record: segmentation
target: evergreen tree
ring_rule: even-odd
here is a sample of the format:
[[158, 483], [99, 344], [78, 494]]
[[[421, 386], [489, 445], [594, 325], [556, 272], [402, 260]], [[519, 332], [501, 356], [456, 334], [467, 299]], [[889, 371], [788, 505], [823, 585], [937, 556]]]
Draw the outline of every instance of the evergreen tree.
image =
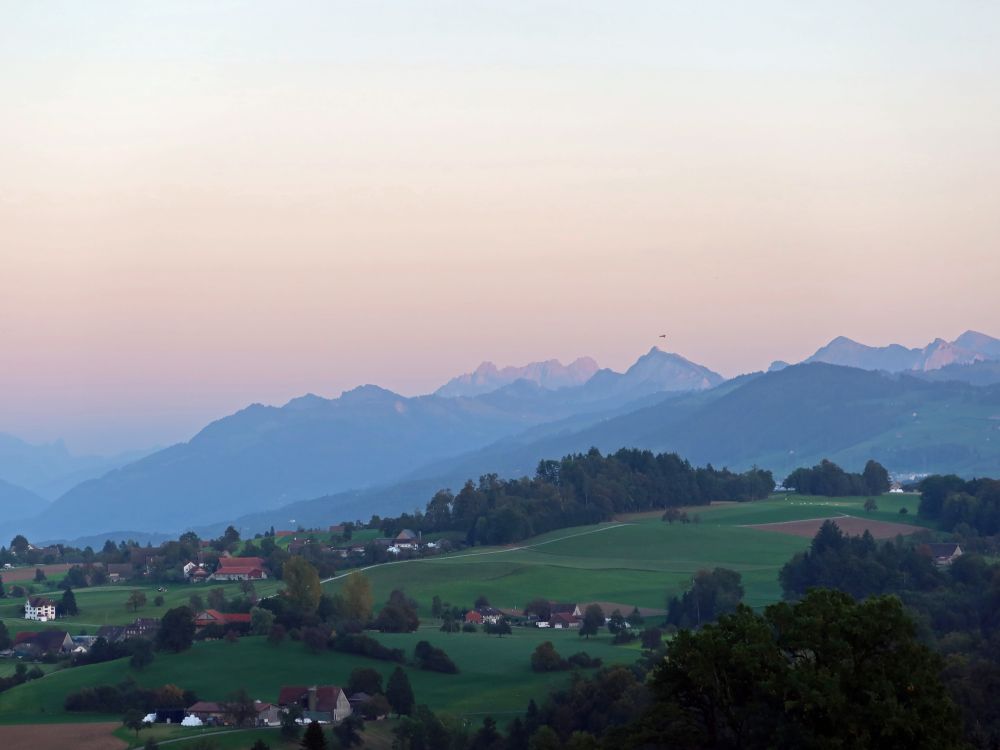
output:
[[590, 635], [596, 635], [600, 629], [605, 623], [605, 618], [602, 610], [598, 604], [589, 604], [585, 610], [579, 632], [580, 637], [585, 637], [589, 640]]
[[386, 697], [393, 710], [399, 715], [408, 715], [412, 713], [414, 705], [414, 695], [406, 673], [399, 667], [395, 668], [388, 681], [386, 691]]
[[300, 747], [304, 750], [328, 750], [329, 746], [321, 724], [317, 722], [310, 722], [307, 726], [300, 742]]
[[72, 589], [66, 589], [61, 599], [61, 609], [63, 614], [67, 616], [77, 615], [79, 611], [75, 596]]

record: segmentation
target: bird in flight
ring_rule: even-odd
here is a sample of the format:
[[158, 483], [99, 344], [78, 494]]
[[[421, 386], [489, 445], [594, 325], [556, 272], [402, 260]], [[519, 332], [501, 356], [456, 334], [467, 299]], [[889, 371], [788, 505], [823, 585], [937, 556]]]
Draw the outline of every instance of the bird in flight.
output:
[[666, 334], [661, 334], [660, 333], [659, 338], [666, 338]]

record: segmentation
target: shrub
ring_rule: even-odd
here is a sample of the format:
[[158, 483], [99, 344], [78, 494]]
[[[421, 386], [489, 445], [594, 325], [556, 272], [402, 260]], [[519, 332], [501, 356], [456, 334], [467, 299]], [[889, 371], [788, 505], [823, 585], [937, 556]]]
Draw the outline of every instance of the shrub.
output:
[[567, 660], [570, 665], [577, 668], [597, 668], [601, 666], [602, 662], [600, 658], [591, 657], [585, 652], [581, 651], [569, 657]]
[[401, 649], [390, 649], [369, 636], [354, 634], [339, 634], [330, 641], [330, 648], [336, 651], [361, 655], [377, 659], [401, 663], [405, 661], [405, 652]]
[[459, 672], [457, 667], [447, 654], [442, 649], [434, 647], [427, 641], [421, 641], [416, 644], [414, 651], [415, 662], [420, 669], [430, 671], [452, 674]]
[[562, 658], [551, 641], [545, 641], [544, 643], [540, 643], [531, 654], [531, 669], [536, 672], [559, 672], [570, 667], [569, 662]]

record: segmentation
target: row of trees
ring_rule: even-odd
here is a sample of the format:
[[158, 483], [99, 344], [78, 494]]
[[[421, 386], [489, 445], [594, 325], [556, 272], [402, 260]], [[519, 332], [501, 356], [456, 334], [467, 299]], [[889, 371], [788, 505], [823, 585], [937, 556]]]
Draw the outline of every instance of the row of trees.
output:
[[954, 475], [932, 475], [922, 480], [919, 485], [921, 496], [918, 515], [938, 522], [942, 528], [950, 531], [963, 527], [977, 535], [986, 536], [1000, 535], [1000, 480], [983, 478], [966, 481]]
[[810, 468], [798, 468], [785, 478], [784, 486], [803, 494], [830, 496], [866, 496], [881, 495], [891, 489], [888, 472], [882, 465], [873, 460], [869, 460], [860, 474], [847, 472], [831, 461], [824, 459], [821, 463]]
[[555, 529], [604, 521], [618, 513], [663, 509], [673, 506], [706, 504], [714, 500], [752, 500], [767, 497], [775, 485], [771, 472], [755, 469], [740, 474], [710, 466], [697, 468], [673, 453], [655, 454], [650, 451], [623, 449], [606, 456], [594, 447], [588, 452], [540, 462], [534, 476], [502, 481], [496, 474], [483, 475], [476, 484], [469, 480], [457, 494], [442, 489], [429, 501], [424, 512], [377, 520], [383, 532], [390, 536], [405, 528], [427, 532], [460, 532], [468, 544], [506, 544]]

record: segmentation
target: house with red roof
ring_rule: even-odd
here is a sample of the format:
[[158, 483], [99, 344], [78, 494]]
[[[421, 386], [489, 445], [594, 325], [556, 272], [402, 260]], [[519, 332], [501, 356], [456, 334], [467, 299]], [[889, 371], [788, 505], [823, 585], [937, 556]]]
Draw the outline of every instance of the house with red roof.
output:
[[237, 624], [244, 624], [249, 625], [251, 621], [251, 615], [247, 613], [223, 613], [213, 609], [208, 609], [198, 613], [195, 617], [195, 622], [196, 628], [200, 629], [212, 625], [217, 625], [221, 627]]
[[50, 630], [48, 631], [23, 631], [16, 634], [13, 645], [13, 650], [16, 655], [38, 657], [50, 654], [67, 654], [74, 648], [71, 636], [65, 631]]
[[228, 581], [259, 580], [268, 578], [264, 565], [263, 559], [259, 557], [229, 557], [220, 559], [219, 568], [210, 576], [211, 580]]

